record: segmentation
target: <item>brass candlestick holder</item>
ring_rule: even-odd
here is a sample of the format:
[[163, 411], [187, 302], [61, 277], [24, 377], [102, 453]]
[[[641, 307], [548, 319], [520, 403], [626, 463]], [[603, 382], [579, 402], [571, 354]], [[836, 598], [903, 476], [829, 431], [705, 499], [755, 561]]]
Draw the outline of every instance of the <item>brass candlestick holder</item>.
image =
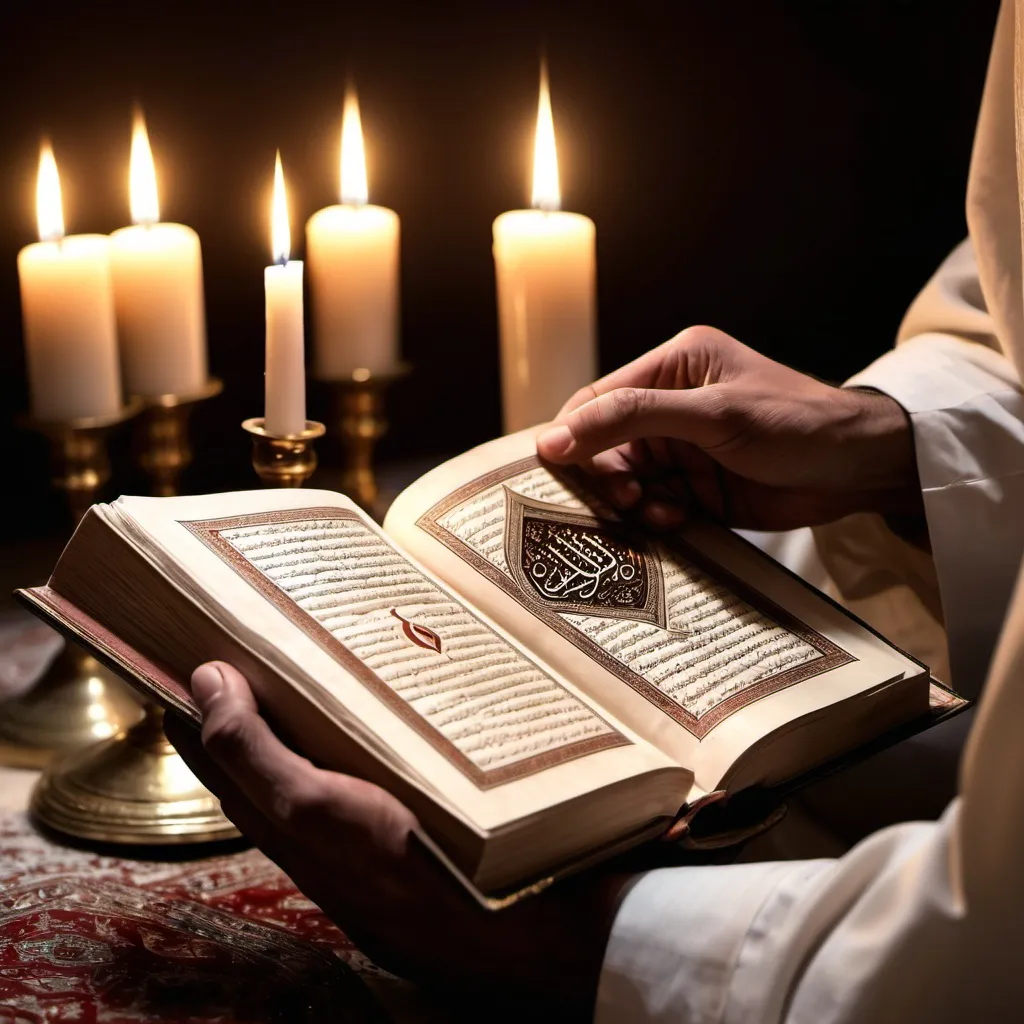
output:
[[86, 841], [139, 845], [173, 845], [213, 842], [237, 838], [240, 833], [222, 813], [219, 802], [197, 779], [165, 736], [163, 708], [147, 701], [141, 721], [112, 738], [71, 753], [53, 762], [43, 773], [32, 794], [31, 811], [35, 818], [49, 827]]
[[375, 374], [366, 369], [356, 369], [350, 377], [327, 382], [332, 392], [332, 422], [343, 449], [344, 459], [341, 483], [341, 490], [360, 505], [363, 510], [376, 519], [380, 519], [379, 492], [374, 465], [374, 451], [376, 444], [388, 431], [384, 400], [387, 389], [394, 383], [409, 373], [409, 367], [401, 364], [393, 373]]
[[[203, 843], [237, 838], [239, 833], [222, 812], [218, 800], [199, 782], [165, 736], [163, 708], [144, 699], [141, 721], [109, 738], [57, 760], [47, 768], [33, 792], [31, 810], [36, 818], [49, 827], [84, 840], [142, 845]], [[150, 477], [155, 496], [176, 496], [181, 472], [190, 464], [192, 456], [186, 427], [194, 403], [221, 393], [222, 383], [213, 378], [201, 391], [184, 396], [166, 395], [140, 400], [145, 410], [140, 422], [138, 461]]]
[[325, 427], [321, 422], [307, 420], [303, 431], [296, 434], [277, 436], [267, 433], [263, 418], [249, 418], [242, 423], [242, 428], [252, 436], [252, 465], [264, 485], [275, 487], [302, 487], [317, 467], [317, 457], [313, 442], [324, 435]]
[[206, 385], [196, 392], [182, 395], [168, 394], [141, 399], [145, 408], [140, 419], [141, 428], [138, 461], [151, 480], [151, 493], [156, 496], [176, 496], [179, 492], [180, 474], [192, 463], [192, 453], [188, 431], [188, 423], [192, 410], [198, 402], [217, 396], [223, 389], [223, 384], [218, 378], [210, 378]]
[[[72, 644], [66, 644], [45, 675], [27, 695], [0, 705], [0, 763], [22, 767], [43, 767], [55, 754], [67, 752], [113, 735], [138, 720], [142, 713], [129, 688], [85, 652]], [[142, 406], [134, 401], [114, 415], [61, 421], [27, 420], [27, 425], [45, 434], [50, 440], [54, 485], [64, 492], [75, 526], [96, 500], [111, 474], [107, 445], [109, 432], [137, 414]]]

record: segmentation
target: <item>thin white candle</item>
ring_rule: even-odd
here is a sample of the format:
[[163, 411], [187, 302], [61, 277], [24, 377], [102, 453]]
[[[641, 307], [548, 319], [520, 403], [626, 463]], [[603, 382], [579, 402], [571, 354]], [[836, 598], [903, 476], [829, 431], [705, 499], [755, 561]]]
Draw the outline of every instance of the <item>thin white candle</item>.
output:
[[398, 364], [398, 328], [399, 218], [392, 210], [369, 204], [364, 142], [356, 93], [349, 91], [344, 106], [340, 166], [340, 204], [317, 211], [307, 222], [306, 230], [310, 280], [316, 377], [327, 380], [349, 378], [356, 369], [365, 369], [374, 374], [393, 372]]
[[52, 149], [45, 144], [41, 151], [36, 200], [40, 242], [23, 247], [17, 258], [32, 412], [35, 418], [46, 421], [65, 421], [81, 418], [115, 416], [122, 404], [108, 238], [102, 235], [65, 236], [59, 177]]
[[130, 203], [133, 226], [115, 231], [111, 237], [111, 253], [119, 336], [126, 389], [132, 394], [143, 396], [196, 394], [207, 382], [207, 360], [201, 248], [198, 235], [186, 225], [159, 222], [159, 207], [155, 169], [144, 121], [138, 112], [134, 122], [130, 159]]
[[303, 265], [301, 261], [290, 261], [290, 230], [282, 162], [278, 151], [275, 166], [272, 208], [272, 248], [276, 264], [265, 268], [266, 328], [266, 357], [264, 430], [277, 437], [298, 434], [304, 430], [306, 421], [305, 404], [305, 381], [303, 335]]
[[596, 377], [596, 266], [594, 222], [585, 216], [560, 211], [561, 200], [553, 119], [546, 70], [542, 69], [535, 142], [532, 203], [535, 209], [506, 212], [498, 217], [493, 224], [493, 252], [496, 266], [504, 430], [511, 432], [551, 419], [570, 395]]

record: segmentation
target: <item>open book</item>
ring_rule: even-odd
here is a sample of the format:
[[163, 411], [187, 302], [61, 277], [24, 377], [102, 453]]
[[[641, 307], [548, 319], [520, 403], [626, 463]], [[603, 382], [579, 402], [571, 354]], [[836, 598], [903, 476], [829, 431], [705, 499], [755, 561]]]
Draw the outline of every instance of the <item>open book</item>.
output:
[[398, 496], [381, 531], [344, 495], [315, 490], [253, 491], [178, 498], [124, 497], [88, 511], [46, 586], [21, 593], [27, 601], [170, 706], [191, 714], [186, 682], [199, 662], [219, 657], [246, 673], [276, 727], [306, 754], [325, 766], [359, 775], [391, 790], [417, 813], [432, 849], [479, 894], [499, 894], [652, 837], [710, 794], [781, 783], [929, 714], [929, 672], [725, 528], [695, 521], [673, 536], [653, 536], [621, 520], [586, 487], [586, 478], [541, 466], [530, 430], [484, 445], [431, 471]]

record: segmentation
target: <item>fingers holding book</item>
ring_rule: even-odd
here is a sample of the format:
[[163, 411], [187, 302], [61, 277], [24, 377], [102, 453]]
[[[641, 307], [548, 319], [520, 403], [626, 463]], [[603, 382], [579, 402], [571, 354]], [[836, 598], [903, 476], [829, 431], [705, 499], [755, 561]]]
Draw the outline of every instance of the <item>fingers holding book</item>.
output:
[[[232, 666], [216, 661], [202, 665], [192, 674], [192, 694], [203, 715], [202, 737], [169, 718], [167, 734], [197, 776], [220, 798], [226, 814], [258, 847], [285, 870], [306, 896], [318, 904], [379, 965], [435, 985], [457, 985], [466, 992], [484, 987], [500, 976], [506, 990], [509, 956], [521, 967], [517, 983], [523, 993], [574, 1002], [589, 999], [602, 955], [607, 929], [583, 927], [594, 940], [580, 944], [581, 924], [611, 921], [607, 879], [589, 884], [585, 894], [572, 884], [494, 915], [476, 905], [414, 838], [417, 819], [402, 803], [377, 786], [341, 773], [322, 770], [281, 743], [262, 717], [246, 679]], [[537, 941], [537, 934], [553, 936], [551, 944]]]
[[537, 453], [550, 464], [578, 464], [603, 485], [604, 495], [621, 509], [636, 509], [651, 527], [677, 528], [692, 508], [732, 526], [774, 530], [816, 525], [862, 511], [919, 516], [919, 489], [909, 417], [892, 397], [853, 388], [837, 388], [769, 359], [714, 327], [691, 327], [638, 359], [577, 392], [537, 438]]
[[[192, 692], [203, 716], [202, 745], [182, 752], [188, 761], [195, 760], [200, 771], [213, 772], [213, 791], [248, 815], [250, 808], [268, 823], [270, 828], [323, 845], [317, 827], [330, 818], [335, 831], [362, 832], [394, 852], [405, 848], [408, 833], [418, 825], [413, 814], [378, 786], [334, 772], [323, 771], [287, 747], [273, 732], [260, 713], [249, 684], [238, 670], [223, 662], [210, 662], [199, 667], [192, 675]], [[332, 842], [323, 852], [339, 857], [338, 845]]]

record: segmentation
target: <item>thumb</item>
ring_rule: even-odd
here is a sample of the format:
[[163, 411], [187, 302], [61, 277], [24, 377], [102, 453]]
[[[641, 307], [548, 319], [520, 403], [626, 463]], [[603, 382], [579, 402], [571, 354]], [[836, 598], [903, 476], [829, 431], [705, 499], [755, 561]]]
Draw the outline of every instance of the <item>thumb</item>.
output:
[[319, 774], [308, 761], [285, 746], [272, 731], [260, 713], [254, 696], [244, 676], [232, 666], [220, 661], [203, 664], [192, 675], [192, 693], [202, 713], [202, 744], [212, 761], [243, 793], [252, 804], [268, 817], [278, 815], [282, 806], [295, 799], [296, 794], [309, 788], [309, 784]]
[[665, 437], [683, 441], [701, 448], [716, 447], [726, 435], [722, 425], [730, 412], [727, 392], [718, 384], [684, 390], [621, 388], [600, 395], [560, 417], [540, 433], [537, 439], [538, 455], [553, 463], [576, 463], [626, 443], [656, 437]]

